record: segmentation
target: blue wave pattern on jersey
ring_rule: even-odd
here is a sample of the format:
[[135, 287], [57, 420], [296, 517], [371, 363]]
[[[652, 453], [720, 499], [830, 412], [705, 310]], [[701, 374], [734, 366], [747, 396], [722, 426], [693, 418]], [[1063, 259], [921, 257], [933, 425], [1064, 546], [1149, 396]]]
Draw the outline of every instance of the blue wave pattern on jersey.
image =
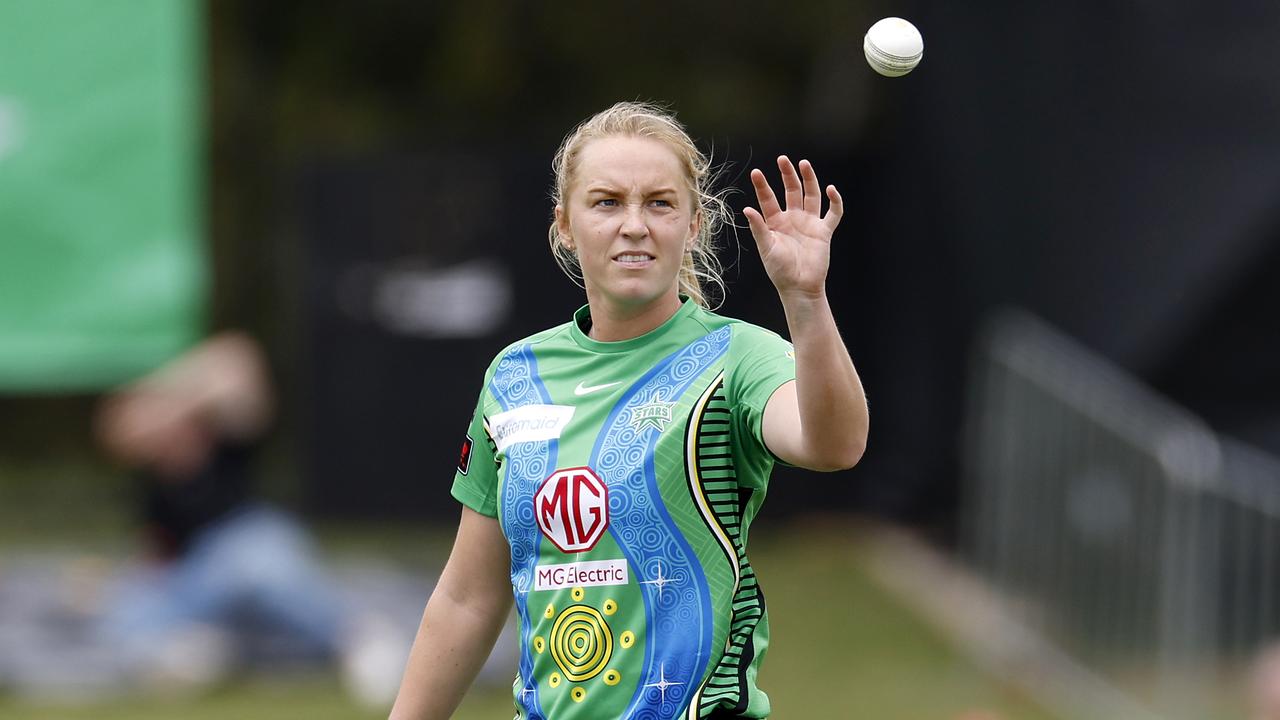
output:
[[[533, 678], [533, 660], [530, 652], [532, 627], [527, 606], [528, 593], [532, 590], [533, 577], [539, 551], [540, 531], [534, 515], [534, 505], [527, 500], [533, 497], [540, 483], [549, 476], [556, 460], [558, 440], [515, 443], [508, 448], [501, 500], [502, 524], [511, 548], [511, 578], [522, 635], [519, 669], [523, 689], [517, 692], [517, 706], [523, 709], [530, 720], [545, 720], [539, 701], [537, 683]], [[551, 399], [540, 378], [532, 347], [526, 344], [513, 349], [499, 361], [490, 384], [491, 392], [505, 410], [532, 404], [551, 404]]]
[[[643, 675], [622, 718], [666, 720], [675, 716], [686, 706], [709, 661], [713, 623], [709, 590], [700, 563], [664, 505], [658, 487], [652, 454], [660, 434], [654, 424], [643, 421], [656, 403], [677, 403], [689, 386], [727, 351], [732, 330], [728, 325], [693, 342], [664, 359], [629, 388], [608, 417], [594, 447], [590, 464], [609, 484], [610, 529], [635, 572], [644, 592], [647, 639]], [[671, 424], [681, 424], [673, 412]]]

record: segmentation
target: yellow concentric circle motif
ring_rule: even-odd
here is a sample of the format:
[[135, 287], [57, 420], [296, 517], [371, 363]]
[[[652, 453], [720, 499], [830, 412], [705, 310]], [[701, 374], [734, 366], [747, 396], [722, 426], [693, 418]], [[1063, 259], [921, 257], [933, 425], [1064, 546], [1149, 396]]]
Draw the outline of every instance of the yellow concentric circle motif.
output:
[[544, 612], [544, 616], [546, 619], [550, 619], [554, 616], [555, 612], [554, 604], [548, 604]]
[[587, 694], [586, 690], [581, 687], [574, 687], [571, 691], [570, 695], [574, 702], [581, 702], [585, 699]]
[[607, 599], [602, 607], [604, 614], [611, 616], [616, 613], [618, 607], [616, 602], [612, 599]]
[[606, 685], [615, 686], [621, 681], [621, 673], [615, 669], [610, 669], [604, 674], [603, 681]]
[[544, 652], [546, 646], [545, 639], [540, 636], [535, 636], [533, 640], [533, 646], [535, 651], [540, 654]]
[[550, 676], [548, 682], [551, 688], [555, 688], [559, 686], [561, 682], [561, 676], [557, 673], [553, 672]]
[[576, 601], [581, 601], [585, 595], [585, 590], [581, 587], [576, 587], [572, 589], [571, 594], [572, 598]]
[[635, 636], [632, 631], [625, 631], [620, 638], [620, 643], [623, 648], [630, 648], [634, 642]]
[[555, 621], [549, 638], [552, 657], [567, 679], [574, 682], [585, 681], [599, 674], [610, 660], [613, 649], [613, 638], [611, 630], [599, 611], [587, 605], [572, 605], [563, 610]]

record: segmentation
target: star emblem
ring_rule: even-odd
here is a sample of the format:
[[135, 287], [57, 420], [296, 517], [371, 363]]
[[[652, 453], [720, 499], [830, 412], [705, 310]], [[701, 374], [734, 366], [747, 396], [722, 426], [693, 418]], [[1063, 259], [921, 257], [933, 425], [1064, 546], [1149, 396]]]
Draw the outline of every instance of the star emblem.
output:
[[665, 663], [660, 665], [660, 677], [658, 681], [644, 685], [645, 688], [655, 687], [659, 689], [662, 703], [666, 704], [665, 693], [667, 688], [679, 686], [683, 684], [667, 681], [665, 677]]
[[664, 431], [667, 424], [672, 421], [674, 407], [677, 403], [664, 401], [663, 393], [659, 390], [654, 392], [646, 403], [636, 406], [631, 410], [630, 421], [633, 428], [638, 432], [642, 431], [645, 427], [650, 427], [660, 432]]
[[680, 582], [683, 578], [678, 578], [664, 577], [661, 564], [661, 559], [657, 560], [657, 576], [653, 579], [640, 581], [640, 584], [648, 584], [656, 586], [658, 593], [659, 599], [662, 599], [664, 589], [666, 585], [675, 582]]

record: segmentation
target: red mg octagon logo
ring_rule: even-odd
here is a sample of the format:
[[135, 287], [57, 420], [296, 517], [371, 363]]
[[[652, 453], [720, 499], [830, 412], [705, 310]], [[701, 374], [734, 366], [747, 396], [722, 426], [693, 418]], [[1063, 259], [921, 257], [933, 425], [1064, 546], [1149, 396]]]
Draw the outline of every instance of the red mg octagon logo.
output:
[[609, 523], [608, 496], [606, 484], [589, 467], [576, 467], [556, 471], [542, 483], [534, 498], [536, 519], [544, 535], [562, 552], [572, 553], [590, 550], [602, 536]]

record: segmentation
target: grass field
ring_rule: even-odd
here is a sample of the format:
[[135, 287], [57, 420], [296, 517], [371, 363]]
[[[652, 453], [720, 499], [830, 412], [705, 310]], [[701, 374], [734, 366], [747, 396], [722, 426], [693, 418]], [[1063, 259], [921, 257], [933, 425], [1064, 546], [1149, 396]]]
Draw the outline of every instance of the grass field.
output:
[[[773, 638], [759, 681], [772, 698], [775, 718], [860, 718], [918, 720], [954, 720], [981, 709], [1002, 720], [1048, 720], [1045, 715], [993, 679], [983, 675], [936, 634], [869, 579], [851, 519], [827, 518], [772, 525], [766, 520], [752, 537], [752, 556], [769, 603]], [[311, 676], [286, 679], [237, 681], [195, 698], [127, 699], [81, 706], [32, 705], [0, 694], [0, 718], [112, 720], [308, 718], [337, 720], [385, 717], [385, 710], [360, 708], [343, 695], [336, 676]], [[429, 568], [422, 552], [437, 558], [449, 542], [449, 531], [339, 527], [325, 529], [326, 545], [342, 554], [375, 552]], [[510, 718], [512, 705], [507, 691], [473, 692], [455, 717], [466, 720]]]

